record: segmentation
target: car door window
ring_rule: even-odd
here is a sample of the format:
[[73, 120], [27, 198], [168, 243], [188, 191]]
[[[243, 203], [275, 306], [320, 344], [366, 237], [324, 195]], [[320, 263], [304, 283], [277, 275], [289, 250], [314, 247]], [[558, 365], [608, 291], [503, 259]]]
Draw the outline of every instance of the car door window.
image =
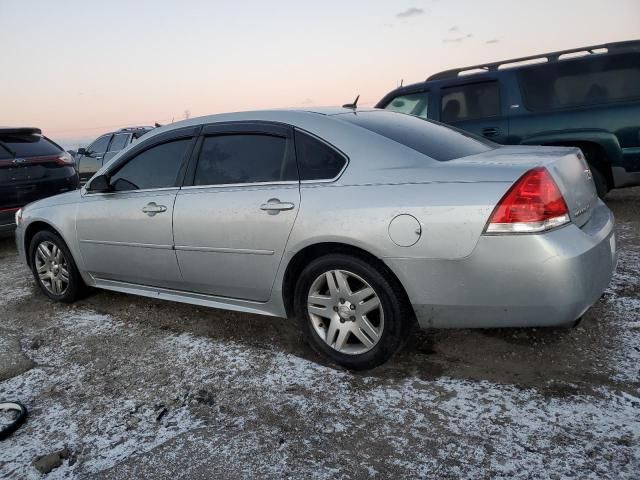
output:
[[110, 182], [115, 191], [123, 191], [162, 188], [167, 188], [176, 186], [179, 172], [186, 155], [191, 139], [181, 139], [154, 146], [138, 154], [126, 163], [111, 176]]
[[286, 138], [277, 136], [261, 134], [229, 134], [205, 137], [203, 141], [195, 173], [194, 185], [214, 185], [297, 180], [297, 173], [292, 159], [291, 144]]
[[296, 129], [295, 136], [296, 156], [297, 158], [300, 180], [326, 180], [336, 178], [341, 171], [346, 163], [345, 157], [326, 144]]
[[111, 135], [106, 135], [99, 138], [90, 145], [87, 149], [88, 152], [92, 153], [103, 153], [107, 151], [107, 147], [111, 138]]
[[499, 115], [500, 111], [500, 106], [499, 87], [497, 82], [483, 82], [472, 84], [462, 85], [444, 88], [441, 91], [442, 96], [441, 101], [441, 121], [447, 123], [466, 120], [491, 117]]
[[131, 134], [115, 134], [109, 146], [108, 151], [111, 152], [116, 152], [122, 150], [128, 143], [129, 138]]
[[420, 92], [406, 95], [401, 95], [393, 99], [385, 108], [386, 110], [413, 115], [423, 118], [428, 118], [428, 92]]

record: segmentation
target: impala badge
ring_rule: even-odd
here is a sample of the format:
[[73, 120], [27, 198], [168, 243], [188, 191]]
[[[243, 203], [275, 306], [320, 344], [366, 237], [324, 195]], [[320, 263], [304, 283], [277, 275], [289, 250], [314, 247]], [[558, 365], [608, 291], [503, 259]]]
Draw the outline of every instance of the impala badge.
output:
[[17, 165], [25, 163], [25, 159], [21, 158], [14, 158], [12, 162], [12, 164]]
[[592, 171], [588, 168], [584, 170], [584, 173], [587, 179], [590, 180], [594, 177], [593, 176]]

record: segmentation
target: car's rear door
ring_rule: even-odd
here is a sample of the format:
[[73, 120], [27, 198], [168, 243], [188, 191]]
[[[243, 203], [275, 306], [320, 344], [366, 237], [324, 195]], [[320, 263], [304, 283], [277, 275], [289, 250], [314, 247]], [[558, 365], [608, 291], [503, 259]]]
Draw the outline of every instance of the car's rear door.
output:
[[173, 233], [172, 220], [175, 198], [184, 174], [186, 163], [195, 143], [197, 129], [190, 127], [157, 136], [151, 141], [138, 145], [108, 170], [113, 191], [106, 193], [96, 193], [86, 192], [78, 208], [76, 222], [79, 245], [86, 270], [100, 281], [114, 281], [170, 288], [180, 288], [181, 278], [173, 246]]
[[220, 124], [205, 127], [188, 172], [186, 185], [178, 192], [174, 212], [174, 234], [176, 254], [184, 281], [184, 288], [191, 291], [218, 296], [258, 301], [268, 301], [274, 280], [299, 208], [300, 197], [298, 176], [295, 161], [295, 152], [291, 129], [285, 126], [261, 122]]
[[473, 133], [498, 143], [507, 143], [509, 134], [509, 123], [507, 115], [504, 113], [506, 92], [502, 92], [498, 80], [487, 79], [480, 81], [474, 81], [468, 80], [440, 87], [440, 98], [439, 121]]

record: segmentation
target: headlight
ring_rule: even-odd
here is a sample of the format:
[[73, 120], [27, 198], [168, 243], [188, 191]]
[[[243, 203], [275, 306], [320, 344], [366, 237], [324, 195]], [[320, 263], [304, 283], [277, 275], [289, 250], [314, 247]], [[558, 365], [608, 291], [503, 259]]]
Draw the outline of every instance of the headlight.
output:
[[15, 222], [17, 226], [20, 226], [22, 222], [22, 219], [23, 209], [21, 208], [17, 210], [15, 214]]

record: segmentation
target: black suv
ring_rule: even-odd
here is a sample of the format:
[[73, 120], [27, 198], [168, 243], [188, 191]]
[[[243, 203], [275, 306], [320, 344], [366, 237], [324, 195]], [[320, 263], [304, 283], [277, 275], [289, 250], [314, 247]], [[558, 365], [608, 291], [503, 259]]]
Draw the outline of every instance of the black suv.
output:
[[0, 235], [13, 231], [15, 227], [15, 212], [28, 203], [66, 191], [77, 189], [79, 185], [78, 175], [74, 167], [73, 158], [58, 145], [42, 135], [41, 129], [35, 128], [22, 128], [0, 127]]
[[150, 126], [142, 126], [125, 128], [102, 135], [93, 142], [86, 148], [81, 148], [77, 151], [76, 158], [76, 162], [80, 178], [81, 184], [86, 183], [97, 171], [101, 167], [120, 151], [154, 128]]
[[640, 185], [640, 40], [592, 46], [445, 71], [431, 76], [424, 82], [399, 88], [386, 95], [376, 106], [382, 108], [440, 121], [482, 136], [502, 144], [551, 145], [575, 146], [581, 148], [589, 163], [601, 198], [611, 188]]

